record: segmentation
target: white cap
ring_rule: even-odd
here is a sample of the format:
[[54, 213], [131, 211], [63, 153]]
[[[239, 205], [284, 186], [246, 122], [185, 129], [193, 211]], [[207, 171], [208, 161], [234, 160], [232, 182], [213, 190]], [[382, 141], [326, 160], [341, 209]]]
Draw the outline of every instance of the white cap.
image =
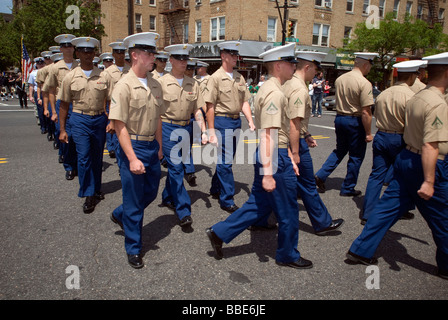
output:
[[133, 48], [137, 48], [148, 52], [155, 53], [156, 55], [157, 51], [156, 40], [158, 40], [160, 36], [156, 33], [152, 32], [141, 32], [143, 33], [139, 33], [131, 35], [125, 38], [123, 42], [124, 42], [125, 47], [129, 49]]
[[108, 60], [112, 60], [114, 59], [112, 55], [112, 53], [108, 52], [104, 52], [106, 53], [103, 53], [98, 57], [102, 60], [100, 61]]
[[55, 53], [59, 53], [60, 51], [60, 46], [53, 46], [49, 47], [49, 50], [52, 51], [50, 52], [54, 54]]
[[74, 38], [71, 42], [76, 48], [94, 48], [99, 46], [99, 42], [97, 39], [90, 37], [76, 37], [78, 38]]
[[52, 54], [51, 57], [50, 57], [53, 62], [56, 62], [63, 59], [63, 54], [61, 53], [54, 53], [56, 54]]
[[93, 59], [93, 63], [99, 63], [100, 59], [99, 57], [94, 57]]
[[200, 67], [208, 67], [209, 65], [208, 63], [201, 61], [197, 61], [197, 66]]
[[320, 52], [314, 51], [295, 51], [296, 59], [299, 59], [309, 61], [314, 63], [318, 66], [320, 66], [320, 64], [322, 61], [327, 55], [327, 53]]
[[127, 48], [125, 46], [123, 41], [119, 41], [111, 43], [108, 45], [114, 50], [126, 50]]
[[164, 50], [168, 52], [171, 56], [179, 60], [188, 60], [189, 58], [189, 52], [193, 47], [192, 45], [188, 44], [174, 44], [176, 45], [171, 45], [164, 48]]
[[444, 52], [439, 54], [428, 56], [421, 59], [424, 60], [428, 61], [428, 65], [434, 65], [432, 64], [443, 65], [448, 65], [448, 52]]
[[417, 72], [420, 67], [424, 64], [424, 62], [420, 60], [411, 60], [409, 61], [405, 61], [394, 64], [393, 67], [397, 69], [397, 72]]
[[37, 62], [42, 61], [43, 62], [44, 61], [43, 57], [36, 57], [38, 58], [34, 58], [34, 62], [37, 63]]
[[157, 59], [169, 59], [169, 53], [161, 51], [154, 57]]
[[282, 46], [275, 47], [259, 55], [259, 58], [263, 58], [263, 62], [279, 61], [284, 60], [282, 61], [287, 61], [293, 63], [297, 63], [297, 60], [295, 60], [295, 43], [292, 43]]
[[239, 47], [241, 46], [241, 42], [237, 41], [227, 41], [223, 42], [217, 44], [221, 51], [222, 50], [228, 51], [234, 53], [239, 53], [240, 48]]
[[51, 51], [43, 51], [42, 53], [41, 51], [41, 55], [43, 58], [47, 58], [51, 57], [52, 53]]
[[60, 44], [60, 45], [66, 43], [70, 43], [71, 45], [71, 40], [75, 38], [75, 36], [71, 34], [63, 34], [56, 36], [54, 39], [54, 41]]
[[189, 58], [189, 60], [187, 62], [187, 69], [195, 69], [197, 64], [198, 59], [196, 58]]
[[367, 60], [372, 63], [373, 63], [374, 58], [378, 56], [378, 53], [362, 52], [354, 52], [355, 58], [360, 58], [366, 60]]

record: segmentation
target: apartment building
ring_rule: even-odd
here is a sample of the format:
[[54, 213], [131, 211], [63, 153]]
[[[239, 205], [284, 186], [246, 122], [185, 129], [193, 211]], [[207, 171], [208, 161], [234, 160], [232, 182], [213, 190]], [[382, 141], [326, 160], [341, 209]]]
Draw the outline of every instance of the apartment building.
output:
[[[160, 49], [173, 43], [189, 43], [194, 45], [192, 55], [208, 61], [213, 65], [219, 61], [217, 42], [225, 40], [239, 40], [243, 43], [239, 68], [248, 75], [254, 72], [261, 72], [260, 62], [257, 57], [259, 53], [281, 43], [282, 39], [282, 25], [279, 13], [284, 16], [283, 7], [278, 10], [276, 0], [102, 0], [103, 23], [107, 36], [102, 38], [102, 47], [107, 48], [108, 43], [121, 39], [132, 33], [154, 31], [162, 36], [159, 42]], [[323, 64], [326, 68], [340, 70], [351, 69], [350, 62], [336, 55], [336, 49], [344, 47], [344, 39], [350, 38], [357, 24], [366, 21], [369, 17], [368, 6], [376, 6], [380, 19], [385, 17], [387, 12], [394, 12], [399, 21], [403, 19], [406, 13], [432, 23], [443, 23], [444, 32], [448, 34], [448, 24], [444, 24], [445, 12], [448, 8], [447, 0], [287, 0], [289, 19], [292, 23], [292, 34], [287, 40], [296, 42], [299, 49], [310, 50], [317, 50], [329, 53]], [[285, 0], [277, 0], [280, 7], [285, 4]]]

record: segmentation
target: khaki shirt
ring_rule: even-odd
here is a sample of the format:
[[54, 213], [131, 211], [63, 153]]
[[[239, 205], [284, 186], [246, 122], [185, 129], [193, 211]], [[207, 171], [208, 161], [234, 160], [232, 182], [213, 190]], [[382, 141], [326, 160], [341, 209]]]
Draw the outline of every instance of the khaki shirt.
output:
[[[106, 82], [109, 89], [110, 94], [112, 94], [113, 89], [116, 84], [121, 78], [123, 75], [129, 72], [130, 68], [128, 65], [125, 65], [121, 72], [117, 65], [113, 64], [102, 72], [102, 74]], [[107, 100], [111, 101], [111, 95], [109, 95], [107, 99]]]
[[204, 91], [207, 86], [208, 80], [210, 77], [210, 75], [208, 74], [202, 77], [198, 75], [197, 75], [193, 78], [199, 83], [202, 95], [203, 93], [204, 95]]
[[372, 91], [372, 85], [362, 74], [358, 69], [355, 69], [338, 77], [335, 82], [336, 92], [336, 111], [340, 114], [354, 116], [362, 116], [362, 108], [373, 105], [374, 101]]
[[312, 105], [311, 99], [309, 93], [308, 87], [305, 82], [305, 81], [295, 74], [294, 74], [293, 78], [285, 83], [283, 86], [283, 91], [285, 95], [288, 99], [287, 114], [290, 119], [301, 118], [301, 125], [300, 132], [302, 139], [308, 130], [308, 126], [310, 115], [311, 115]]
[[276, 78], [272, 77], [265, 82], [256, 95], [254, 103], [255, 107], [254, 113], [255, 117], [255, 124], [258, 129], [275, 128], [279, 129], [278, 132], [278, 145], [283, 147], [287, 146], [289, 139], [290, 120], [287, 115], [286, 109], [289, 101], [283, 92], [280, 82]]
[[421, 151], [424, 143], [438, 142], [439, 155], [446, 155], [448, 152], [448, 106], [443, 95], [439, 90], [432, 86], [428, 86], [412, 97], [406, 106], [406, 115], [405, 122], [404, 139], [407, 145], [417, 150]]
[[47, 65], [42, 68], [38, 70], [36, 77], [36, 82], [43, 85], [48, 75], [50, 68], [53, 65], [51, 64], [49, 65]]
[[184, 75], [182, 86], [180, 86], [176, 78], [170, 73], [158, 79], [162, 87], [163, 93], [163, 109], [161, 115], [161, 119], [172, 120], [188, 120], [191, 118], [191, 114], [194, 113], [205, 105], [205, 103], [200, 90], [199, 85], [193, 78]]
[[151, 74], [153, 78], [153, 79], [157, 80], [161, 78], [162, 77], [168, 73], [164, 71], [162, 75], [160, 75], [160, 74], [155, 68], [151, 73]]
[[402, 134], [404, 132], [405, 118], [405, 110], [406, 104], [415, 94], [405, 82], [400, 84], [397, 84], [383, 91], [376, 99], [375, 114], [377, 128], [381, 131], [391, 131]]
[[242, 109], [242, 104], [251, 98], [250, 92], [247, 88], [244, 77], [236, 71], [233, 71], [233, 79], [230, 78], [228, 74], [224, 70], [222, 66], [218, 70], [209, 77], [207, 85], [204, 91], [204, 99], [206, 103], [212, 103], [215, 107], [215, 114], [224, 114], [239, 115]]
[[43, 89], [44, 91], [48, 91], [49, 88], [57, 88], [55, 93], [56, 99], [60, 98], [58, 95], [59, 91], [62, 81], [67, 74], [72, 70], [78, 66], [78, 62], [75, 60], [73, 60], [70, 70], [64, 60], [61, 60], [56, 63], [51, 65], [51, 68], [49, 68], [49, 72], [44, 84]]
[[155, 80], [148, 74], [147, 78], [148, 84], [147, 88], [140, 82], [132, 69], [128, 73], [121, 78], [116, 85], [112, 94], [109, 117], [111, 119], [122, 121], [126, 126], [127, 131], [132, 135], [153, 136], [158, 127], [163, 101], [163, 96], [161, 84]]
[[71, 102], [73, 106], [73, 110], [89, 112], [87, 111], [103, 111], [105, 101], [109, 93], [107, 85], [104, 79], [101, 75], [101, 70], [96, 67], [94, 67], [89, 77], [87, 77], [79, 65], [67, 74], [63, 79], [60, 91], [60, 100], [67, 102]]
[[416, 93], [417, 93], [425, 88], [427, 86], [418, 78], [417, 77], [413, 85], [410, 87], [413, 92]]

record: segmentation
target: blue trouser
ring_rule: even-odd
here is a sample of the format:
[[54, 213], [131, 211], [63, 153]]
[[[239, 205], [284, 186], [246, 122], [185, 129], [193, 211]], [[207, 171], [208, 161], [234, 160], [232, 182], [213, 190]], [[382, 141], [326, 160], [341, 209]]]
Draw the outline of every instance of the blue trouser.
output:
[[241, 128], [241, 118], [233, 119], [228, 117], [216, 116], [214, 125], [216, 130], [220, 132], [221, 138], [218, 142], [221, 147], [218, 146], [218, 162], [216, 166], [216, 170], [212, 178], [210, 193], [219, 193], [219, 197], [220, 205], [224, 207], [229, 207], [235, 204], [233, 198], [235, 192], [235, 188], [232, 167], [233, 159], [235, 155], [238, 139], [235, 135], [235, 130]]
[[44, 115], [44, 111], [43, 104], [39, 104], [38, 101], [37, 93], [35, 90], [33, 96], [37, 108], [38, 116], [41, 130], [41, 134], [42, 133], [48, 132], [48, 120]]
[[360, 168], [364, 159], [367, 145], [365, 139], [366, 136], [361, 117], [337, 115], [335, 119], [336, 145], [336, 149], [331, 153], [322, 167], [316, 174], [321, 180], [325, 181], [328, 177], [336, 168], [348, 152], [349, 158], [347, 165], [347, 173], [345, 178], [341, 187], [341, 194], [353, 192], [357, 182]]
[[360, 256], [368, 258], [372, 257], [387, 231], [391, 228], [400, 217], [402, 212], [408, 209], [410, 205], [415, 204], [430, 228], [437, 247], [436, 256], [436, 261], [439, 268], [444, 271], [448, 271], [448, 159], [448, 155], [444, 161], [437, 160], [435, 176], [434, 193], [433, 197], [428, 200], [421, 199], [417, 192], [423, 183], [424, 179], [421, 156], [405, 149], [397, 156], [394, 166], [394, 177], [389, 186], [371, 213], [362, 232], [355, 241], [351, 245], [350, 251]]
[[55, 124], [52, 120], [52, 111], [51, 104], [49, 101], [48, 104], [49, 117], [47, 118], [48, 130], [47, 136], [50, 137], [54, 137], [55, 135], [56, 127], [55, 129]]
[[167, 175], [165, 188], [162, 193], [162, 201], [166, 203], [170, 202], [174, 204], [179, 220], [191, 214], [191, 201], [183, 182], [184, 174], [184, 162], [190, 162], [190, 140], [191, 132], [189, 126], [182, 126], [170, 123], [162, 122], [162, 147], [164, 156], [167, 161], [168, 174]]
[[[72, 171], [77, 169], [77, 155], [75, 143], [73, 139], [71, 124], [69, 120], [72, 114], [72, 105], [70, 102], [69, 108], [67, 113], [66, 124], [66, 131], [68, 138], [68, 143], [59, 143], [59, 155], [63, 157], [64, 161], [63, 164], [65, 171]], [[57, 100], [56, 105], [56, 109], [59, 118], [59, 112], [61, 100]], [[59, 120], [56, 124], [56, 129], [57, 135], [59, 138], [60, 129]]]
[[193, 146], [194, 141], [193, 130], [194, 123], [195, 117], [194, 119], [194, 114], [191, 115], [190, 124], [187, 126], [189, 127], [190, 137], [190, 160], [188, 163], [184, 163], [184, 169], [186, 174], [190, 174], [195, 173], [195, 168], [193, 160], [193, 154], [191, 150]]
[[[115, 152], [117, 151], [118, 143], [119, 145], [118, 139], [115, 134], [112, 134], [108, 132], [106, 134], [106, 147], [109, 152], [113, 151]], [[109, 102], [107, 102], [106, 108], [108, 115], [109, 113]], [[108, 120], [108, 125], [110, 122], [110, 120]]]
[[313, 164], [308, 145], [303, 137], [300, 141], [299, 151], [300, 161], [298, 168], [300, 174], [297, 178], [298, 186], [298, 192], [301, 197], [306, 210], [314, 229], [317, 232], [330, 226], [332, 222], [332, 218], [317, 191], [315, 182]]
[[142, 162], [145, 167], [146, 172], [143, 174], [133, 174], [130, 170], [129, 160], [119, 144], [117, 148], [117, 156], [120, 160], [119, 162], [122, 187], [122, 204], [113, 211], [113, 215], [118, 221], [122, 222], [125, 235], [125, 247], [127, 254], [139, 254], [142, 247], [142, 241], [141, 237], [144, 213], [145, 208], [157, 197], [161, 173], [160, 163], [158, 157], [159, 145], [157, 141], [139, 141], [131, 140], [133, 149], [138, 159]]
[[[402, 134], [389, 133], [378, 131], [375, 136], [372, 147], [373, 151], [373, 156], [372, 171], [369, 177], [366, 189], [363, 207], [363, 214], [362, 218], [367, 219], [378, 201], [383, 185], [386, 180], [388, 175], [393, 175], [393, 165], [397, 156], [405, 146]], [[412, 207], [406, 210], [412, 209]]]
[[323, 92], [319, 93], [313, 93], [312, 104], [312, 114], [316, 115], [317, 114], [322, 115], [322, 106]]
[[80, 186], [78, 197], [92, 196], [101, 189], [103, 151], [105, 140], [105, 130], [107, 122], [107, 118], [104, 113], [100, 115], [91, 116], [73, 112], [69, 120], [72, 134], [76, 146], [78, 169], [78, 178]]
[[278, 149], [278, 168], [274, 176], [276, 183], [276, 189], [272, 192], [266, 192], [262, 187], [262, 181], [263, 175], [259, 174], [262, 166], [258, 160], [254, 166], [254, 180], [250, 196], [246, 203], [239, 209], [234, 212], [224, 221], [215, 224], [212, 228], [216, 235], [226, 243], [231, 241], [248, 227], [252, 225], [256, 225], [261, 220], [266, 220], [272, 211], [274, 211], [279, 225], [278, 230], [278, 246], [276, 254], [276, 261], [283, 263], [287, 263], [296, 261], [300, 258], [300, 254], [297, 249], [298, 241], [299, 223], [298, 214], [299, 210], [296, 197], [297, 193], [297, 181], [287, 149]]

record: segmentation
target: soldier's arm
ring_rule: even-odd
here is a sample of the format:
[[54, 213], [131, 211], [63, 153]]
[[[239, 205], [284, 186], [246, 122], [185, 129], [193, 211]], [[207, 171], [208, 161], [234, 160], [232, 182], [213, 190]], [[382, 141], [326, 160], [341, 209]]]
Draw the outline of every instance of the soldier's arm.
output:
[[145, 167], [141, 161], [137, 157], [133, 149], [129, 134], [126, 127], [125, 123], [119, 120], [111, 120], [114, 124], [117, 136], [121, 147], [128, 158], [130, 167], [130, 171], [135, 174], [142, 174], [146, 172]]
[[422, 199], [429, 200], [433, 196], [434, 192], [435, 174], [437, 159], [439, 153], [438, 142], [431, 142], [429, 143], [424, 143], [422, 147], [422, 154], [421, 156], [422, 160], [422, 164], [424, 176], [424, 181], [421, 186], [417, 193]]
[[245, 101], [242, 106], [242, 111], [245, 117], [248, 122], [250, 130], [253, 131], [256, 129], [255, 124], [254, 126], [251, 110], [250, 105], [248, 101]]
[[373, 139], [373, 137], [371, 133], [371, 127], [372, 119], [371, 106], [367, 106], [362, 108], [362, 121], [366, 134], [365, 142], [371, 142]]

